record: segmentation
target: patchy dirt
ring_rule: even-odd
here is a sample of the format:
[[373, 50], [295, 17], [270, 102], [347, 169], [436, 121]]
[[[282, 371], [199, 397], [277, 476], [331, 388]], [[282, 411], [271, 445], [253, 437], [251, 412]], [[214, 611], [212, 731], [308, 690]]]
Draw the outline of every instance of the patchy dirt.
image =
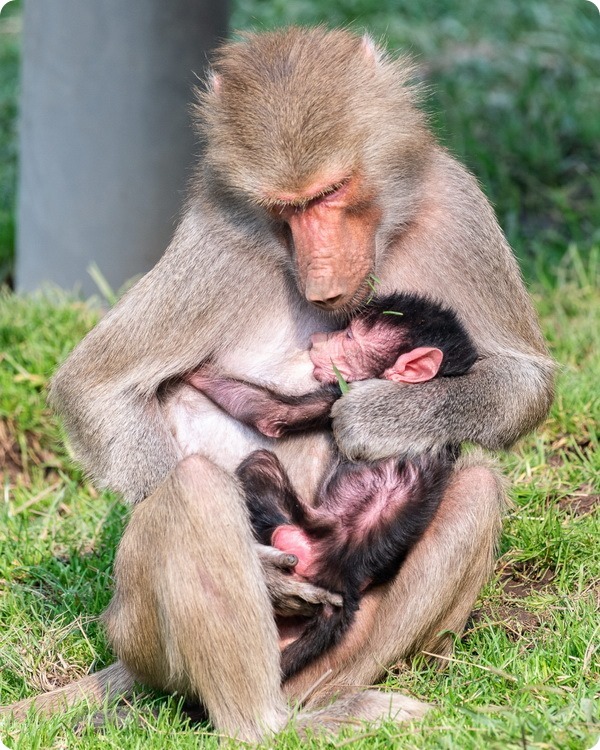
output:
[[541, 625], [541, 620], [539, 616], [526, 610], [522, 607], [504, 604], [497, 607], [486, 605], [472, 613], [466, 630], [477, 629], [480, 624], [490, 622], [503, 628], [511, 641], [515, 641], [538, 630]]
[[34, 681], [42, 692], [46, 692], [52, 690], [65, 686], [86, 675], [87, 670], [79, 665], [69, 664], [61, 657], [59, 664], [48, 665], [44, 670], [38, 673]]
[[32, 467], [40, 467], [45, 471], [49, 478], [53, 475], [53, 469], [59, 465], [56, 456], [49, 450], [42, 445], [38, 435], [26, 431], [23, 435], [22, 442], [17, 438], [18, 432], [13, 421], [9, 419], [0, 419], [0, 483], [17, 484], [29, 487], [31, 483], [30, 471]]
[[589, 435], [584, 434], [577, 439], [572, 435], [561, 435], [550, 445], [548, 455], [546, 460], [548, 465], [555, 468], [560, 468], [575, 457], [585, 455], [594, 450], [594, 446]]
[[555, 573], [550, 569], [541, 572], [528, 563], [511, 563], [501, 562], [497, 570], [502, 591], [500, 601], [491, 601], [486, 603], [479, 609], [472, 612], [467, 630], [475, 629], [490, 622], [496, 626], [502, 627], [510, 640], [516, 641], [535, 632], [543, 625], [545, 616], [528, 611], [519, 601], [526, 598], [535, 592], [551, 590]]
[[504, 605], [499, 608], [497, 612], [498, 617], [504, 622], [506, 627], [509, 628], [518, 634], [531, 632], [539, 628], [540, 624], [540, 619], [537, 614], [532, 613], [521, 607]]
[[22, 473], [23, 466], [21, 454], [18, 445], [14, 440], [5, 420], [0, 420], [0, 476], [4, 480], [8, 479], [10, 481], [16, 479], [17, 476]]
[[566, 511], [576, 516], [582, 516], [590, 514], [600, 508], [600, 492], [589, 483], [581, 486], [571, 494], [558, 500], [558, 505], [561, 510]]
[[566, 463], [567, 459], [564, 453], [553, 453], [547, 457], [547, 464], [554, 468], [561, 468]]
[[550, 585], [555, 575], [552, 570], [546, 569], [541, 575], [530, 568], [527, 564], [517, 563], [503, 564], [499, 571], [500, 582], [507, 597], [514, 598], [524, 598], [530, 595], [534, 592], [542, 591]]

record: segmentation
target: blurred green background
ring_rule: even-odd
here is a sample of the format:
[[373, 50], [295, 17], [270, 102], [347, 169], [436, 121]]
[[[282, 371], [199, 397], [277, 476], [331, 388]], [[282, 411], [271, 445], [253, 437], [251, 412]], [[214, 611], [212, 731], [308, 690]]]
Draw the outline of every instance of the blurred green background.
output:
[[[239, 0], [232, 6], [231, 28], [264, 28], [291, 23], [341, 25], [367, 29], [393, 49], [401, 49], [415, 55], [429, 91], [426, 105], [441, 141], [476, 174], [495, 207], [500, 221], [530, 280], [542, 274], [551, 277], [570, 243], [575, 243], [583, 258], [600, 240], [600, 74], [600, 13], [589, 0], [516, 1], [492, 3], [481, 0], [431, 0], [419, 3], [397, 0]], [[14, 254], [14, 214], [16, 183], [18, 73], [21, 1], [14, 0], [3, 8], [0, 22], [0, 281], [10, 281]]]

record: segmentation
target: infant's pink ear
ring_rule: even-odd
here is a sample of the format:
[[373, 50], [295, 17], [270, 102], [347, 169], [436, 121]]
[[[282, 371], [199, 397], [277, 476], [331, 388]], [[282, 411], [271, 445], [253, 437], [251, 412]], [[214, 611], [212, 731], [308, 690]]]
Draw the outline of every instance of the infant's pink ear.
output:
[[394, 365], [386, 370], [383, 374], [383, 378], [398, 383], [414, 383], [425, 382], [432, 379], [437, 375], [443, 359], [443, 352], [437, 348], [427, 347], [420, 347], [403, 354], [399, 357]]

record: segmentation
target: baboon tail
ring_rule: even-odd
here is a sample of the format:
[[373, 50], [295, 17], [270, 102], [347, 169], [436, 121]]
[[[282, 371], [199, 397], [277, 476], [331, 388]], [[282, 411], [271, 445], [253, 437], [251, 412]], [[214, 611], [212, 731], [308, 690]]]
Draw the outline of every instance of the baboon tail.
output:
[[84, 677], [65, 686], [0, 708], [0, 716], [6, 716], [10, 715], [18, 719], [23, 718], [31, 709], [43, 715], [50, 715], [64, 711], [80, 701], [87, 700], [91, 706], [98, 707], [106, 701], [128, 693], [134, 685], [134, 678], [124, 665], [119, 661], [99, 671]]

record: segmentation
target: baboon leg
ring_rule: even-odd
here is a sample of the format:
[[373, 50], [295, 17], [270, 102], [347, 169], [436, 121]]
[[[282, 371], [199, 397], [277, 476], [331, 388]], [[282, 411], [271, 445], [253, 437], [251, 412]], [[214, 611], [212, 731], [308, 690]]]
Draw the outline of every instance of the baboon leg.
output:
[[418, 716], [419, 707], [410, 707], [411, 699], [404, 706], [401, 695], [396, 698], [380, 691], [378, 701], [374, 697], [375, 690], [353, 695], [352, 686], [363, 686], [375, 683], [389, 667], [424, 650], [442, 654], [448, 652], [452, 638], [442, 631], [461, 632], [480, 590], [492, 572], [505, 500], [504, 483], [498, 472], [477, 453], [459, 461], [436, 516], [425, 534], [409, 555], [394, 581], [365, 595], [355, 621], [341, 643], [286, 683], [284, 689], [289, 696], [296, 699], [311, 694], [306, 705], [319, 709], [335, 695], [339, 696], [330, 709], [338, 715], [346, 706], [356, 717], [373, 719], [376, 703], [380, 704], [383, 718], [390, 716], [390, 710], [403, 717], [405, 711]]
[[239, 740], [254, 741], [284, 726], [288, 713], [280, 685], [279, 652], [272, 610], [241, 493], [234, 478], [201, 456], [191, 456], [180, 463], [156, 492], [135, 507], [122, 539], [115, 564], [115, 595], [105, 616], [109, 639], [120, 660], [144, 683], [164, 690], [175, 691], [204, 704], [216, 729]]

